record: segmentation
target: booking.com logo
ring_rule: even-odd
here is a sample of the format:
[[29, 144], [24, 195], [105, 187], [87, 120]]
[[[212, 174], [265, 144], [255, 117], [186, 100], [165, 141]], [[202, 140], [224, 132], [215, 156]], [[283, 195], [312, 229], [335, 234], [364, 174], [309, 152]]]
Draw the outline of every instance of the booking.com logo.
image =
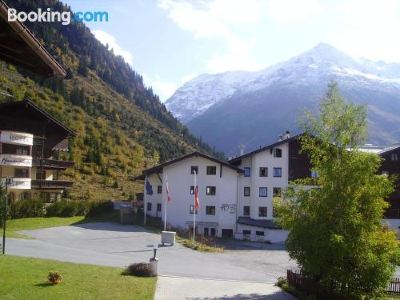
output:
[[40, 8], [36, 11], [25, 12], [23, 11], [17, 12], [17, 10], [13, 8], [8, 8], [8, 22], [18, 21], [23, 22], [27, 21], [32, 22], [61, 22], [62, 25], [69, 25], [72, 19], [82, 22], [108, 22], [108, 12], [104, 11], [100, 12], [99, 11], [95, 11], [75, 12], [72, 16], [72, 13], [68, 11], [58, 12], [60, 11], [53, 11], [49, 8], [43, 10]]

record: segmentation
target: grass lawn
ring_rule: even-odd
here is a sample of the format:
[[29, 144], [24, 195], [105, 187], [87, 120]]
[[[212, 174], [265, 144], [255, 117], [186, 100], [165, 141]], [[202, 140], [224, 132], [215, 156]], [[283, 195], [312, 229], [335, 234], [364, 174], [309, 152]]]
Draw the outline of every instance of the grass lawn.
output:
[[74, 224], [79, 223], [94, 222], [109, 221], [118, 221], [118, 213], [113, 211], [114, 212], [102, 214], [96, 217], [88, 218], [83, 216], [67, 217], [43, 217], [29, 218], [15, 219], [7, 220], [7, 225], [6, 236], [12, 238], [29, 238], [29, 237], [20, 233], [17, 233], [17, 231], [24, 230], [31, 230], [45, 228], [60, 226], [65, 226]]
[[[92, 299], [153, 299], [155, 290], [156, 278], [146, 278], [120, 275], [123, 269], [79, 264], [57, 262], [57, 261], [28, 258], [9, 256], [0, 256], [0, 299]], [[57, 285], [50, 285], [47, 281], [47, 276], [50, 271], [59, 271], [63, 277], [63, 281]]]

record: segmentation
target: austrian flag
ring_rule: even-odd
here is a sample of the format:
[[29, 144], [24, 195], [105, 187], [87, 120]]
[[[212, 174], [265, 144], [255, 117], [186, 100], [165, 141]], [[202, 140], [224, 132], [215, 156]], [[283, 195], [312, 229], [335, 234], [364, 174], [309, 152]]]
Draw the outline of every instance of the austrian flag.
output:
[[194, 192], [194, 208], [197, 209], [199, 208], [199, 203], [198, 190], [198, 186], [196, 186]]

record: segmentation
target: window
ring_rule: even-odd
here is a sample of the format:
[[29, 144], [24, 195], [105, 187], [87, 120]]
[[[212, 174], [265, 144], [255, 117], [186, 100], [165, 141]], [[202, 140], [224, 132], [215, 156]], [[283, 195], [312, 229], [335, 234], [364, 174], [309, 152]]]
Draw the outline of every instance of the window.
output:
[[391, 161], [398, 161], [398, 154], [396, 153], [392, 153], [390, 157], [391, 159]]
[[216, 187], [214, 186], [207, 186], [206, 189], [206, 195], [216, 195]]
[[267, 207], [259, 207], [259, 217], [267, 217]]
[[208, 175], [216, 175], [216, 166], [207, 166], [206, 173]]
[[281, 197], [282, 189], [279, 187], [274, 187], [273, 190], [273, 197]]
[[282, 150], [279, 148], [275, 148], [273, 154], [274, 157], [282, 157]]
[[249, 167], [244, 167], [244, 177], [250, 177], [251, 175], [251, 168]]
[[190, 186], [190, 194], [193, 195], [194, 193], [194, 186]]
[[19, 155], [29, 155], [29, 148], [27, 147], [17, 147], [16, 150], [16, 154]]
[[266, 167], [260, 167], [259, 170], [259, 177], [267, 177], [268, 175], [268, 168]]
[[151, 211], [152, 209], [152, 203], [147, 203], [147, 211]]
[[157, 192], [158, 194], [162, 194], [162, 185], [158, 185], [157, 188]]
[[256, 231], [256, 236], [264, 236], [264, 231]]
[[214, 228], [210, 228], [210, 236], [214, 237], [215, 235], [216, 237], [216, 229]]
[[282, 177], [282, 168], [273, 168], [273, 177]]
[[[193, 214], [194, 210], [194, 205], [190, 205], [190, 212], [189, 210], [190, 214]], [[198, 212], [197, 208], [195, 213], [197, 214]]]
[[206, 227], [204, 229], [204, 236], [209, 236], [209, 229], [210, 228]]
[[243, 209], [243, 216], [249, 216], [250, 214], [250, 206], [244, 206]]
[[250, 195], [250, 187], [246, 187], [248, 186], [244, 187], [244, 196], [249, 197]]
[[162, 204], [160, 203], [158, 203], [157, 206], [157, 212], [161, 212], [162, 208]]
[[27, 168], [16, 168], [14, 172], [14, 176], [17, 178], [27, 178], [31, 177], [29, 175], [29, 169]]
[[251, 235], [251, 230], [243, 230], [242, 233], [243, 231], [243, 235]]
[[215, 215], [215, 206], [206, 206], [206, 215]]
[[259, 187], [259, 197], [267, 197], [268, 195], [267, 191], [267, 187]]
[[194, 173], [199, 174], [198, 171], [198, 166], [191, 166], [191, 174], [196, 174]]

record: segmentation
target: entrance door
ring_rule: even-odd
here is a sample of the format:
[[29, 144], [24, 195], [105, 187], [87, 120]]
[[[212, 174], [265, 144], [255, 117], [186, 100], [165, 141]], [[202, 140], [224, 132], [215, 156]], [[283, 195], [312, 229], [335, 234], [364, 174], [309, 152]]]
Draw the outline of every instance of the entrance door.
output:
[[222, 237], [225, 238], [232, 238], [233, 236], [233, 230], [231, 229], [222, 229]]
[[209, 228], [207, 227], [205, 228], [204, 229], [204, 236], [209, 236]]
[[214, 228], [210, 228], [210, 236], [214, 237], [216, 234], [216, 229]]

